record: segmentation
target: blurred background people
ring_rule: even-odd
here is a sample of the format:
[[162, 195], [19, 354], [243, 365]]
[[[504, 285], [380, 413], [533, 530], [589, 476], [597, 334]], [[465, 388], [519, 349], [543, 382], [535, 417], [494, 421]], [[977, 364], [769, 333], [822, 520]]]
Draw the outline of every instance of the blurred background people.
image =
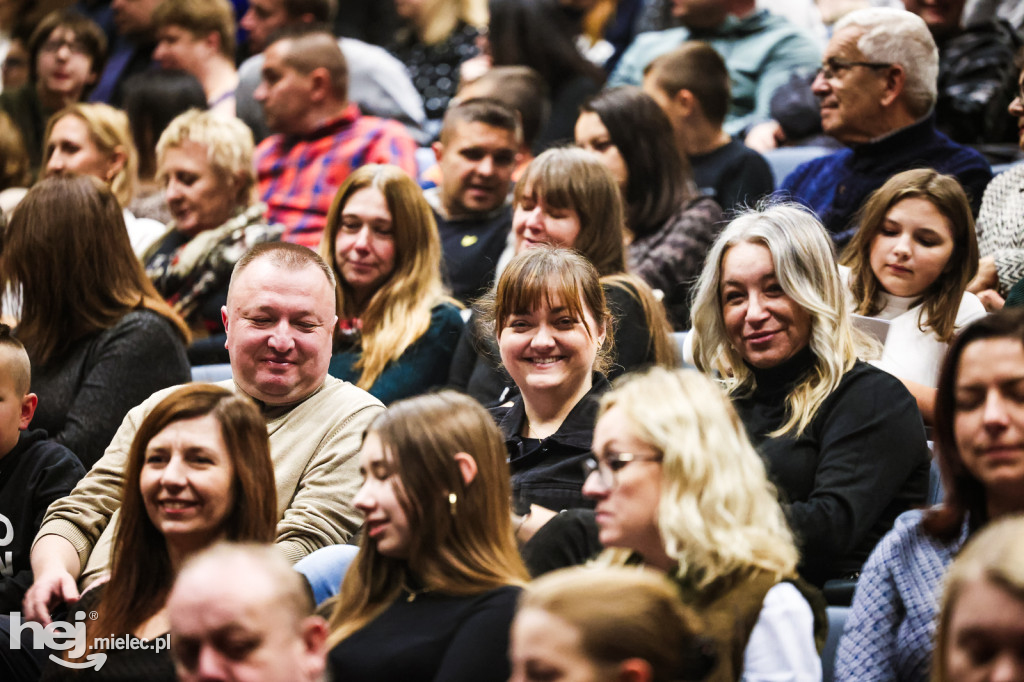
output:
[[548, 575], [528, 585], [519, 603], [511, 634], [510, 655], [512, 670], [510, 682], [531, 682], [546, 673], [554, 679], [577, 679], [598, 682], [626, 679], [648, 682], [695, 681], [703, 680], [714, 658], [704, 638], [702, 625], [680, 601], [676, 586], [653, 572], [621, 568], [569, 569]]

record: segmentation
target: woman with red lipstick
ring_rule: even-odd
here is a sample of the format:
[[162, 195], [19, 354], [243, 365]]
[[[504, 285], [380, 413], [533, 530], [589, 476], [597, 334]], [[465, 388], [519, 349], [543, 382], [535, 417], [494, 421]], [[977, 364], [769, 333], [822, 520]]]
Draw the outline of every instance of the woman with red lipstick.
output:
[[952, 340], [940, 374], [936, 402], [935, 450], [945, 492], [943, 503], [924, 511], [910, 511], [899, 518], [894, 529], [881, 541], [865, 565], [837, 653], [836, 680], [928, 680], [944, 574], [968, 538], [992, 521], [1024, 512], [1024, 311], [1009, 310], [979, 319]]
[[830, 238], [812, 212], [792, 204], [778, 204], [743, 213], [727, 226], [711, 249], [698, 284], [694, 307], [694, 353], [697, 367], [709, 373], [718, 372], [751, 439], [765, 460], [771, 480], [777, 485], [801, 553], [800, 575], [819, 586], [831, 579], [853, 578], [870, 552], [899, 514], [924, 501], [928, 482], [929, 455], [920, 415], [912, 396], [895, 377], [857, 359], [863, 347], [853, 329]]
[[366, 516], [358, 555], [347, 571], [330, 620], [329, 659], [334, 679], [385, 682], [427, 682], [444, 681], [505, 682], [508, 678], [508, 634], [525, 571], [516, 548], [508, 505], [508, 472], [501, 435], [486, 411], [470, 398], [449, 390], [396, 402], [370, 425], [358, 458], [364, 481], [353, 503]]
[[446, 292], [442, 283], [440, 239], [434, 216], [419, 187], [406, 173], [396, 166], [368, 165], [355, 170], [339, 189], [329, 210], [319, 252], [330, 265], [335, 273], [339, 324], [329, 370], [330, 375], [352, 382], [387, 404], [402, 398], [414, 396], [446, 383], [449, 366], [463, 326], [459, 305]]
[[[177, 571], [187, 558], [218, 540], [272, 542], [279, 514], [265, 420], [250, 399], [211, 384], [191, 384], [171, 392], [142, 422], [130, 449], [119, 526], [114, 541], [110, 581], [85, 593], [70, 609], [98, 612], [98, 618], [86, 621], [87, 644], [96, 645], [96, 638], [123, 638], [123, 648], [110, 641], [106, 650], [107, 659], [99, 671], [73, 671], [51, 662], [44, 671], [43, 680], [77, 679], [102, 680], [142, 679], [171, 682], [177, 678], [169, 652], [152, 641], [144, 648], [136, 640], [168, 639], [169, 623], [164, 605]], [[65, 662], [87, 660], [84, 653], [79, 659], [67, 658]]]
[[234, 264], [255, 243], [279, 240], [284, 228], [280, 225], [267, 225], [264, 217], [266, 206], [256, 200], [256, 180], [253, 162], [253, 137], [247, 126], [237, 119], [229, 119], [192, 109], [174, 119], [161, 135], [156, 148], [159, 180], [164, 184], [167, 203], [173, 218], [166, 232], [141, 256], [147, 273], [160, 293], [188, 323], [195, 339], [189, 350], [189, 357], [193, 364], [228, 362], [221, 310], [226, 303], [228, 285]]
[[870, 196], [863, 209], [859, 229], [845, 250], [842, 261], [852, 297], [852, 313], [890, 321], [881, 356], [874, 364], [900, 378], [916, 399], [925, 422], [932, 423], [938, 370], [949, 342], [957, 331], [986, 313], [980, 299], [965, 290], [977, 270], [977, 246], [969, 201], [957, 180], [930, 169], [916, 169], [896, 174]]

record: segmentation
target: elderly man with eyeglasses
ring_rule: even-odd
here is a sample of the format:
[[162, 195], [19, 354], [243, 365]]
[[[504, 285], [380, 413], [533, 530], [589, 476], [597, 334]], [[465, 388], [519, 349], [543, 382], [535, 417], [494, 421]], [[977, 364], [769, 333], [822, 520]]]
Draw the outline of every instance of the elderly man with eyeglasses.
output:
[[873, 8], [854, 11], [839, 21], [825, 51], [823, 62], [811, 86], [818, 99], [823, 131], [849, 148], [799, 165], [783, 182], [781, 190], [815, 211], [840, 247], [856, 232], [856, 214], [868, 196], [894, 174], [914, 168], [930, 168], [955, 176], [966, 189], [976, 215], [983, 191], [992, 176], [988, 163], [978, 152], [956, 143], [935, 129], [934, 110], [937, 93], [938, 51], [928, 27], [920, 17], [904, 10]]

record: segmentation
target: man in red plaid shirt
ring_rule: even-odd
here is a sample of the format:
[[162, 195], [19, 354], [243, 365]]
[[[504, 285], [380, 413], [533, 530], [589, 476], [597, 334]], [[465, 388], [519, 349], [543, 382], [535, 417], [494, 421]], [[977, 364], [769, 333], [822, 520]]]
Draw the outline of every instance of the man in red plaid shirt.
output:
[[286, 225], [282, 239], [314, 248], [318, 245], [335, 192], [353, 169], [369, 163], [395, 164], [416, 178], [415, 142], [402, 125], [396, 121], [362, 115], [356, 104], [347, 101], [347, 66], [336, 39], [327, 32], [300, 26], [287, 28], [266, 49], [261, 81], [253, 97], [262, 104], [268, 127], [275, 132], [257, 147], [256, 164], [261, 198], [268, 206], [267, 221]]

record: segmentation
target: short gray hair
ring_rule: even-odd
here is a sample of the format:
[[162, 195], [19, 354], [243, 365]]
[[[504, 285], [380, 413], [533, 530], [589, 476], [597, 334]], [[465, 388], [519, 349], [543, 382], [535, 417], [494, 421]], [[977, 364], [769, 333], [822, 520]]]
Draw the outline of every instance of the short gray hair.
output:
[[937, 96], [937, 82], [939, 66], [938, 48], [924, 20], [909, 11], [890, 8], [875, 7], [853, 11], [843, 17], [835, 24], [834, 33], [851, 26], [864, 30], [857, 42], [857, 46], [867, 61], [900, 64], [906, 73], [905, 97], [912, 114], [918, 118], [924, 117], [933, 109]]

